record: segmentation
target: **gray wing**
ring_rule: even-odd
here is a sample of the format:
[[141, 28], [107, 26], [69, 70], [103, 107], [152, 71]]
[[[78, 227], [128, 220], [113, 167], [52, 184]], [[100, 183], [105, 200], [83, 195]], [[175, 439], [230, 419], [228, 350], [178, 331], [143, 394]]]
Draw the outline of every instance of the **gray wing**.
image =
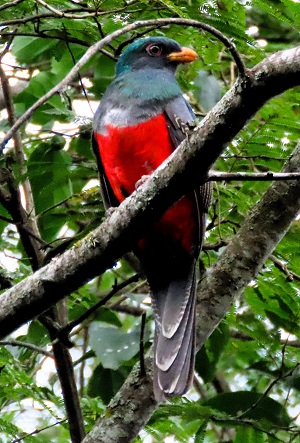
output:
[[99, 176], [100, 184], [100, 190], [102, 197], [105, 209], [107, 210], [111, 207], [115, 207], [119, 205], [117, 198], [116, 198], [108, 180], [106, 176], [100, 155], [99, 147], [96, 139], [93, 132], [92, 139], [92, 145], [93, 149], [97, 162]]

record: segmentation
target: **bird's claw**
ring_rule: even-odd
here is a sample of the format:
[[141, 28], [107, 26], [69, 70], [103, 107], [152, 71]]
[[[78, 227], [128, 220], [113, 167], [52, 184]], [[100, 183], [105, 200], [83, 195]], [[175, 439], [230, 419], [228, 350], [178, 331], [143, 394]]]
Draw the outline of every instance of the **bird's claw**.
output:
[[135, 187], [136, 190], [141, 186], [149, 179], [150, 175], [144, 175], [136, 182]]

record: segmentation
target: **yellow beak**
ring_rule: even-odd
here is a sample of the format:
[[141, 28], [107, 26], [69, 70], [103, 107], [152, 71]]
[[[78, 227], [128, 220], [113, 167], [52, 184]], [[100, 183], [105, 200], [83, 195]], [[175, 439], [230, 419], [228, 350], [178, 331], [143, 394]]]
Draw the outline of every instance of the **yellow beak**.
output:
[[183, 46], [179, 52], [174, 52], [170, 53], [167, 57], [172, 61], [174, 61], [180, 63], [189, 63], [196, 60], [198, 57], [197, 53], [193, 50], [189, 48]]

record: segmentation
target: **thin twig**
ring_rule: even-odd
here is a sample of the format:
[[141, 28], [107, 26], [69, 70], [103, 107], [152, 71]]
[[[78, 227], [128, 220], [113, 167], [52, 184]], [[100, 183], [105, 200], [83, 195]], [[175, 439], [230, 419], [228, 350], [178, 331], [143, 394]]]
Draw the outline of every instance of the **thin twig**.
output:
[[199, 394], [203, 400], [206, 400], [208, 398], [207, 393], [205, 389], [202, 384], [198, 378], [196, 374], [194, 374], [193, 382], [193, 386]]
[[[82, 357], [79, 372], [79, 394], [80, 398], [82, 398], [84, 394], [85, 378], [85, 374], [84, 376], [85, 369], [86, 359]], [[87, 352], [89, 340], [89, 331], [87, 327], [83, 328], [83, 337], [82, 352], [82, 356], [85, 356]], [[75, 366], [75, 361], [73, 365]]]
[[98, 308], [104, 305], [118, 292], [130, 284], [137, 281], [140, 277], [139, 273], [134, 275], [123, 282], [117, 285], [105, 296], [98, 302], [79, 317], [68, 323], [67, 325], [60, 329], [59, 334], [60, 337], [64, 336], [70, 332], [73, 328], [81, 323], [85, 320], [91, 315], [98, 310]]
[[142, 315], [141, 319], [141, 323], [140, 338], [139, 344], [140, 368], [140, 376], [143, 377], [146, 375], [145, 365], [144, 358], [144, 337], [146, 321], [146, 313], [145, 311]]
[[[84, 438], [86, 434], [80, 402], [76, 384], [73, 363], [69, 350], [62, 341], [55, 340], [56, 334], [50, 330], [49, 334], [52, 341], [52, 347], [57, 371], [62, 391], [66, 413], [68, 418], [69, 430], [72, 443], [80, 443]], [[62, 310], [65, 310], [66, 306], [61, 303], [66, 301], [62, 300], [59, 305], [57, 305], [49, 310], [48, 314], [54, 321], [59, 322], [61, 321], [61, 316]]]
[[287, 162], [287, 158], [281, 157], [276, 157], [265, 155], [245, 155], [237, 154], [233, 154], [231, 155], [221, 155], [220, 158], [226, 160], [231, 159], [235, 159], [239, 160], [240, 159], [245, 160], [243, 159], [250, 160], [256, 159], [267, 160], [275, 160], [283, 162]]
[[293, 375], [294, 371], [300, 366], [300, 363], [295, 364], [291, 369], [284, 373], [285, 365], [285, 353], [286, 347], [288, 344], [288, 339], [287, 339], [283, 341], [282, 354], [281, 366], [279, 370], [279, 375], [272, 381], [264, 392], [258, 400], [248, 408], [236, 417], [239, 419], [243, 418], [250, 412], [257, 408], [257, 407], [262, 400], [263, 398], [267, 397], [267, 396], [272, 389], [279, 381], [289, 377], [289, 376]]
[[262, 400], [263, 398], [267, 397], [267, 396], [274, 386], [281, 380], [287, 378], [292, 375], [295, 370], [299, 367], [300, 363], [297, 363], [296, 365], [284, 374], [283, 374], [281, 370], [280, 373], [278, 377], [277, 377], [272, 381], [264, 392], [258, 400], [248, 408], [236, 417], [240, 419], [244, 417], [251, 411], [257, 408], [257, 407]]
[[[0, 215], [0, 220], [4, 221], [5, 222], [10, 224], [14, 224], [14, 221], [11, 219], [2, 215]], [[0, 192], [0, 203], [2, 198], [3, 200], [3, 192]]]
[[[23, 188], [25, 196], [25, 204], [26, 216], [22, 218], [21, 214], [24, 212], [21, 206], [19, 191], [14, 184], [11, 194], [12, 203], [20, 214], [21, 226], [19, 226], [19, 233], [21, 228], [28, 230], [31, 234], [31, 238], [27, 241], [31, 244], [34, 257], [28, 257], [38, 261], [42, 260], [43, 254], [39, 247], [37, 239], [41, 240], [36, 218], [33, 196], [30, 182], [27, 176], [27, 168], [20, 134], [18, 130], [16, 130], [13, 135], [14, 145], [16, 155], [16, 159], [20, 176], [25, 178], [23, 182]], [[0, 75], [5, 105], [7, 111], [9, 124], [12, 128], [16, 122], [14, 105], [8, 78], [1, 64], [1, 61], [5, 53], [8, 52], [13, 41], [13, 37], [11, 37], [1, 55], [0, 62]]]
[[10, 339], [11, 340], [1, 340], [0, 343], [1, 346], [7, 346], [22, 347], [27, 348], [40, 354], [42, 354], [53, 359], [54, 357], [52, 353], [43, 349], [43, 348], [37, 346], [30, 343], [27, 343], [22, 341]]
[[[0, 26], [3, 27], [7, 26], [25, 24], [29, 22], [37, 21], [42, 19], [53, 18], [68, 18], [76, 20], [76, 19], [81, 20], [85, 18], [94, 17], [123, 12], [127, 7], [123, 7], [102, 11], [96, 9], [76, 8], [60, 11], [62, 12], [57, 14], [53, 12], [37, 14], [33, 16], [28, 16], [23, 18], [17, 19], [5, 20], [0, 22]], [[127, 13], [139, 12], [135, 10], [136, 11], [127, 11]], [[75, 14], [74, 11], [78, 13], [83, 12], [83, 14]], [[85, 12], [89, 10], [91, 12]]]
[[7, 3], [6, 3], [1, 6], [0, 7], [0, 11], [2, 11], [13, 6], [15, 6], [20, 3], [21, 3], [26, 0], [14, 0]]
[[[85, 99], [88, 104], [89, 107], [92, 114], [93, 114], [93, 110], [87, 93], [83, 83], [81, 74], [78, 71], [78, 80], [82, 91]], [[66, 38], [65, 42], [69, 53], [71, 57], [74, 66], [75, 64], [76, 66], [76, 61], [73, 53], [68, 40], [67, 31], [64, 26], [64, 30], [66, 34]], [[40, 0], [38, 1], [43, 1], [41, 0]]]
[[[244, 332], [238, 331], [230, 331], [230, 336], [234, 339], [244, 341], [254, 341], [255, 339], [249, 335], [245, 334]], [[292, 347], [296, 348], [300, 348], [300, 341], [294, 340], [286, 340], [281, 339], [280, 342], [281, 344]]]
[[18, 438], [13, 440], [12, 443], [18, 443], [26, 439], [26, 438], [40, 433], [55, 426], [60, 425], [68, 420], [66, 419], [61, 419], [63, 420], [59, 420], [52, 424], [36, 430], [30, 433], [27, 433], [21, 437]]
[[291, 281], [295, 280], [300, 281], [300, 275], [299, 275], [288, 269], [286, 265], [280, 260], [275, 256], [273, 254], [269, 256], [269, 259], [273, 262], [274, 266], [282, 272], [287, 276], [287, 281], [291, 282]]
[[268, 172], [262, 173], [234, 172], [236, 173], [220, 172], [210, 172], [207, 181], [213, 181], [217, 182], [222, 181], [232, 181], [236, 180], [241, 181], [268, 181], [293, 180], [300, 179], [300, 172], [288, 173], [277, 173], [269, 171]]
[[[35, 271], [37, 268], [37, 263], [42, 260], [43, 253], [40, 249], [40, 245], [36, 238], [40, 240], [40, 236], [35, 215], [35, 209], [31, 187], [31, 185], [27, 177], [27, 168], [22, 143], [21, 137], [17, 129], [13, 134], [14, 144], [17, 164], [19, 169], [19, 175], [25, 178], [23, 184], [23, 188], [25, 196], [26, 207], [25, 211], [21, 203], [20, 191], [15, 181], [12, 171], [6, 167], [6, 175], [5, 179], [8, 184], [10, 194], [5, 201], [1, 198], [3, 206], [6, 208], [12, 217], [20, 235], [24, 248], [31, 262], [34, 266]], [[15, 115], [14, 106], [11, 94], [9, 82], [0, 60], [0, 75], [5, 105], [7, 111], [9, 124], [13, 128], [15, 121]], [[8, 50], [9, 45], [7, 45], [1, 56]], [[29, 236], [27, 231], [31, 232]]]
[[117, 312], [124, 313], [128, 314], [134, 317], [140, 317], [145, 312], [144, 309], [135, 306], [131, 306], [123, 303], [118, 305], [109, 306], [109, 310], [110, 309]]

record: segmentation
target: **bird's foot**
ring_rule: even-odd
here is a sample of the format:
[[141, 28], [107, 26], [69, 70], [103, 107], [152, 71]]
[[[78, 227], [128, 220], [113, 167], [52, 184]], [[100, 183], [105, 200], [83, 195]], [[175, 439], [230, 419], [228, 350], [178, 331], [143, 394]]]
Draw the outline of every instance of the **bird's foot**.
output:
[[141, 186], [149, 179], [150, 175], [150, 174], [148, 175], [144, 175], [136, 182], [135, 187], [136, 190]]

